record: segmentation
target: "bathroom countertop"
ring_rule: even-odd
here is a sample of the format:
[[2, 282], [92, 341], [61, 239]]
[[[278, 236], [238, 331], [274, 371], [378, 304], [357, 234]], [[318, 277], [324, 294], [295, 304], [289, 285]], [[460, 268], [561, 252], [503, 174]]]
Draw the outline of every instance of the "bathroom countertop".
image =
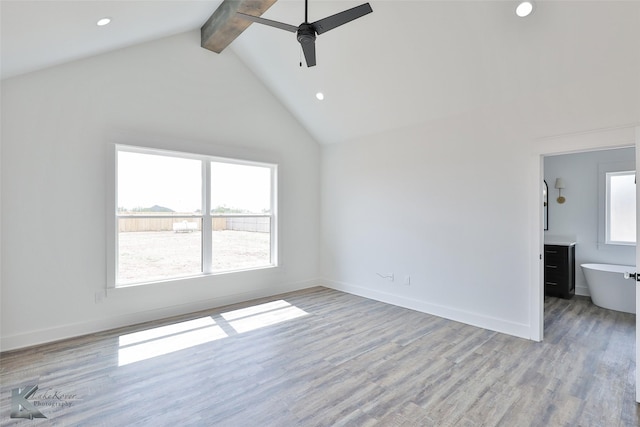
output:
[[568, 246], [572, 246], [576, 245], [576, 236], [568, 235], [557, 235], [545, 234], [544, 239], [544, 244], [551, 245]]
[[547, 245], [569, 246], [573, 246], [577, 244], [576, 243], [575, 241], [570, 241], [549, 239], [545, 239], [544, 244]]

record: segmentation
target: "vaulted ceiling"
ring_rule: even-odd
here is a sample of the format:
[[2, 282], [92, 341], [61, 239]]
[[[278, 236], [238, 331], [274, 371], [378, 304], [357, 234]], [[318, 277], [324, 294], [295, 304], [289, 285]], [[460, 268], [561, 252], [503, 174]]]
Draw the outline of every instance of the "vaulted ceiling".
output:
[[[320, 143], [335, 143], [465, 113], [492, 106], [507, 106], [523, 98], [580, 82], [587, 88], [592, 81], [612, 78], [616, 73], [640, 75], [640, 1], [539, 1], [533, 14], [526, 18], [517, 18], [514, 12], [516, 1], [482, 1], [370, 0], [373, 13], [318, 37], [316, 44], [318, 66], [312, 68], [300, 67], [301, 51], [294, 34], [253, 23], [220, 55], [236, 54]], [[6, 78], [54, 65], [178, 33], [199, 29], [220, 4], [221, 0], [201, 1], [55, 1], [1, 0], [2, 77]], [[304, 19], [304, 2], [300, 0], [278, 0], [262, 17], [298, 26]], [[315, 21], [364, 2], [349, 0], [309, 0], [309, 21]], [[113, 23], [103, 29], [94, 23], [103, 16], [113, 17]], [[324, 92], [325, 101], [317, 101], [315, 93]]]

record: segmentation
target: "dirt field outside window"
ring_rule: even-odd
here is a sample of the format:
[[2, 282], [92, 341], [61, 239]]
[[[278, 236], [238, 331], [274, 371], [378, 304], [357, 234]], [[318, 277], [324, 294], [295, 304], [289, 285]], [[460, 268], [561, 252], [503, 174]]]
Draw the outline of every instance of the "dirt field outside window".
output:
[[[201, 232], [189, 232], [157, 231], [140, 231], [138, 232], [119, 232], [118, 284], [127, 284], [194, 275], [202, 273]], [[212, 232], [213, 258], [213, 272], [220, 272], [267, 266], [271, 264], [270, 251], [270, 233], [243, 231], [221, 230]]]

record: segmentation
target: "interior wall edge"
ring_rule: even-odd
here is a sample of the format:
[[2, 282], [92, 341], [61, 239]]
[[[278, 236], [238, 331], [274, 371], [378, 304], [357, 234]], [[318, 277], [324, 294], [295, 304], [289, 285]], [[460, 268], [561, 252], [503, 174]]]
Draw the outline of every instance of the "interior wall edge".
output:
[[42, 329], [0, 338], [0, 351], [5, 352], [34, 346], [109, 330], [167, 318], [175, 316], [186, 315], [200, 311], [212, 309], [255, 299], [269, 297], [281, 294], [320, 286], [320, 279], [310, 279], [308, 280], [275, 286], [267, 289], [257, 289], [253, 291], [221, 296], [195, 302], [165, 307], [133, 313], [129, 313], [85, 322], [80, 322]]

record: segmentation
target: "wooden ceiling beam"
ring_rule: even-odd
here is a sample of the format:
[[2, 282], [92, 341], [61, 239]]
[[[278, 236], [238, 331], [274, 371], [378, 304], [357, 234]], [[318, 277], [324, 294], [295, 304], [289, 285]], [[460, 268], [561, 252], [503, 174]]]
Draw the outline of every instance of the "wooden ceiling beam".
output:
[[206, 49], [219, 53], [224, 49], [244, 31], [252, 22], [238, 17], [235, 12], [239, 12], [256, 16], [261, 16], [268, 8], [274, 4], [277, 0], [224, 0], [208, 20], [201, 28], [201, 46]]

